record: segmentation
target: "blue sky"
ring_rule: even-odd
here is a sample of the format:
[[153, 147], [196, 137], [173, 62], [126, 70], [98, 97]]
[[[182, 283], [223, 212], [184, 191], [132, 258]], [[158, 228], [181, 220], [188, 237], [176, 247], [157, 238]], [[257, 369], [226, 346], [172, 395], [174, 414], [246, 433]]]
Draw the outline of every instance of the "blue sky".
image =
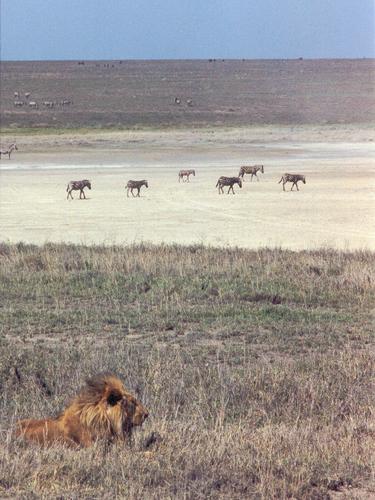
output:
[[1, 59], [6, 60], [80, 59], [169, 59], [220, 58], [352, 58], [375, 57], [374, 28], [374, 0], [1, 0]]

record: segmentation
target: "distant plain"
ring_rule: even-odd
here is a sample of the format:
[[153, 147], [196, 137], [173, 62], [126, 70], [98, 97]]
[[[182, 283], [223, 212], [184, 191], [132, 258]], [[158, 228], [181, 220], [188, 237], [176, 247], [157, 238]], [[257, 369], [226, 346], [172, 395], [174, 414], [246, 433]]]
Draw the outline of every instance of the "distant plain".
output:
[[[177, 61], [94, 61], [26, 62], [1, 62], [1, 127], [47, 127], [123, 127], [198, 126], [244, 126], [264, 124], [353, 124], [374, 122], [374, 89], [375, 60], [219, 60]], [[24, 95], [27, 91], [31, 93], [29, 100], [40, 104], [38, 109], [14, 106], [14, 100], [26, 101]], [[73, 104], [46, 108], [42, 103], [46, 101], [59, 103], [67, 99]], [[175, 104], [176, 97], [182, 101], [180, 105]], [[19, 97], [14, 99], [14, 92], [19, 92]], [[186, 102], [192, 100], [191, 106]]]

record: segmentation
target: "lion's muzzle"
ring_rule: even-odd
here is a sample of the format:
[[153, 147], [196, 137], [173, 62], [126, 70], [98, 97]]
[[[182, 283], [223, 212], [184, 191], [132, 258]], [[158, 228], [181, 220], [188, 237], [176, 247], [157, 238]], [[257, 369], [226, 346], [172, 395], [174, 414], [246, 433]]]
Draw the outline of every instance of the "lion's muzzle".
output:
[[133, 425], [138, 426], [142, 425], [146, 419], [149, 415], [149, 413], [147, 409], [141, 405], [138, 408], [137, 406], [135, 413], [133, 417]]

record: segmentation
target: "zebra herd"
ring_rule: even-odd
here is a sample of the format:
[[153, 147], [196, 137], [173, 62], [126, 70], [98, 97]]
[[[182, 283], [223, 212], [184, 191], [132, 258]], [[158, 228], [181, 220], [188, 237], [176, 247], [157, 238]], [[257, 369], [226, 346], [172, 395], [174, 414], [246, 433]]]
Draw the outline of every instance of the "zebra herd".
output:
[[[44, 107], [52, 109], [53, 108], [61, 106], [62, 107], [69, 106], [74, 103], [73, 102], [72, 100], [64, 99], [65, 100], [56, 101], [58, 100], [52, 101], [44, 101], [41, 103]], [[15, 100], [13, 103], [14, 107], [20, 107], [28, 105], [30, 108], [39, 109], [40, 104], [36, 101], [29, 101], [27, 102], [19, 100]]]
[[[91, 182], [86, 179], [78, 181], [70, 181], [67, 186], [66, 190], [67, 194], [67, 199], [72, 198], [73, 200], [72, 191], [80, 191], [79, 199], [86, 199], [84, 191], [85, 186], [91, 191]], [[147, 180], [135, 181], [131, 180], [126, 184], [127, 193], [127, 197], [129, 197], [129, 192], [131, 192], [132, 196], [140, 197], [140, 190], [143, 185], [148, 189], [148, 184]], [[135, 188], [137, 191], [137, 195], [134, 195]]]
[[[235, 194], [233, 186], [236, 184], [242, 189], [242, 183], [244, 180], [245, 173], [251, 175], [251, 182], [254, 176], [259, 180], [257, 173], [259, 172], [264, 173], [264, 165], [255, 165], [253, 166], [241, 166], [237, 177], [231, 177], [221, 176], [218, 180], [216, 186], [218, 189], [219, 194], [224, 194], [223, 187], [229, 187], [227, 194], [232, 190], [232, 194]], [[284, 173], [278, 183], [283, 183], [283, 191], [285, 191], [285, 183], [292, 182], [291, 190], [292, 192], [294, 185], [296, 188], [299, 192], [298, 183], [300, 181], [306, 184], [306, 180], [304, 175], [298, 174], [294, 174]]]
[[[255, 176], [259, 182], [258, 172], [264, 173], [264, 165], [255, 165], [251, 166], [241, 166], [237, 177], [220, 176], [216, 184], [219, 194], [224, 194], [223, 187], [228, 187], [227, 195], [231, 192], [235, 195], [234, 188], [235, 183], [242, 189], [242, 183], [246, 174], [251, 176], [251, 182]], [[85, 179], [80, 181], [70, 181], [67, 186], [67, 199], [73, 199], [72, 191], [80, 190], [80, 199], [86, 199], [84, 188], [86, 187], [91, 190], [91, 184], [89, 180]], [[291, 192], [295, 186], [299, 192], [298, 182], [306, 183], [305, 175], [295, 174], [284, 173], [279, 182], [283, 184], [283, 191], [285, 191], [285, 186], [288, 182], [292, 183]], [[148, 187], [148, 181], [143, 179], [139, 181], [129, 180], [126, 186], [127, 192], [127, 198], [130, 192], [133, 197], [140, 197], [140, 191], [143, 186]], [[180, 170], [178, 174], [178, 182], [190, 182], [190, 175], [195, 176], [195, 169], [189, 169], [187, 170]], [[16, 143], [12, 143], [6, 150], [0, 150], [0, 160], [3, 155], [7, 155], [10, 160], [11, 154], [14, 150], [18, 150]], [[134, 190], [137, 190], [137, 194], [134, 196]]]
[[[245, 174], [251, 174], [251, 181], [254, 175], [259, 180], [256, 173], [260, 171], [264, 173], [264, 165], [256, 165], [252, 166], [242, 166], [237, 177], [220, 176], [216, 184], [219, 194], [224, 194], [223, 187], [228, 187], [227, 195], [231, 192], [235, 195], [234, 186], [236, 183], [241, 189]], [[78, 181], [70, 181], [67, 186], [66, 190], [67, 194], [67, 199], [72, 198], [73, 200], [72, 191], [80, 191], [79, 199], [86, 199], [84, 191], [86, 187], [91, 190], [91, 182], [86, 179]], [[133, 197], [140, 197], [140, 190], [144, 185], [147, 189], [149, 186], [147, 180], [143, 179], [138, 181], [134, 180], [129, 180], [124, 188], [127, 189], [127, 198], [130, 192]], [[285, 191], [285, 183], [292, 182], [291, 192], [295, 185], [298, 190], [298, 182], [300, 181], [306, 184], [305, 175], [284, 173], [283, 175], [278, 183], [283, 183], [283, 191]], [[178, 181], [189, 182], [190, 175], [195, 176], [195, 170], [191, 169], [192, 170], [180, 170], [178, 174]], [[138, 194], [133, 194], [135, 189]]]
[[34, 109], [39, 109], [40, 105], [50, 109], [61, 106], [62, 107], [73, 105], [73, 101], [70, 99], [66, 99], [50, 101], [43, 101], [40, 103], [35, 100], [30, 100], [31, 92], [25, 92], [24, 95], [25, 100], [22, 100], [22, 94], [16, 90], [13, 95], [14, 95], [14, 99], [13, 103], [14, 107], [20, 107], [27, 106]]

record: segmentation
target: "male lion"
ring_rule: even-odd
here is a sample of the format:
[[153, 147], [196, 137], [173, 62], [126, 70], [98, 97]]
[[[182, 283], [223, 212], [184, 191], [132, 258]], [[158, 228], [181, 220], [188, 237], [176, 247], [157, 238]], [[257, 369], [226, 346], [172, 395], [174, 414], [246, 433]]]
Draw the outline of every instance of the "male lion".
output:
[[104, 373], [87, 380], [86, 385], [65, 410], [56, 419], [28, 420], [17, 421], [16, 435], [43, 445], [48, 445], [58, 442], [73, 446], [89, 447], [98, 439], [115, 440], [124, 440], [130, 437], [133, 426], [140, 426], [148, 416], [148, 410], [133, 396], [127, 392], [119, 378], [112, 374]]

